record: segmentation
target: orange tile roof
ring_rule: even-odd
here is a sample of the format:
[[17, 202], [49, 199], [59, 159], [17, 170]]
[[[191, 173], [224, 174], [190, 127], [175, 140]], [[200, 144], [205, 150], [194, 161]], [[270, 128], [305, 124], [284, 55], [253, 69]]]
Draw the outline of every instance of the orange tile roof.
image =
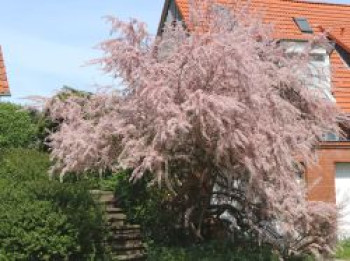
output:
[[1, 46], [0, 47], [0, 96], [6, 96], [10, 95], [9, 85], [8, 84], [6, 72], [5, 68], [4, 61], [2, 53]]
[[[275, 37], [278, 39], [296, 39], [305, 40], [309, 39], [313, 35], [302, 33], [293, 20], [294, 17], [302, 17], [307, 19], [313, 30], [316, 33], [324, 31], [329, 33], [329, 37], [334, 40], [344, 49], [350, 54], [350, 5], [342, 4], [336, 4], [296, 0], [250, 0], [251, 8], [262, 13], [265, 21], [268, 23], [273, 23], [275, 27]], [[350, 69], [345, 63], [337, 52], [335, 51], [331, 53], [332, 72], [333, 92], [339, 106], [346, 112], [350, 112]], [[185, 22], [189, 20], [189, 0], [175, 0], [177, 6]], [[232, 3], [232, 1], [226, 0], [217, 0], [218, 3], [225, 4]], [[243, 0], [236, 0], [235, 5], [243, 4], [248, 1]]]

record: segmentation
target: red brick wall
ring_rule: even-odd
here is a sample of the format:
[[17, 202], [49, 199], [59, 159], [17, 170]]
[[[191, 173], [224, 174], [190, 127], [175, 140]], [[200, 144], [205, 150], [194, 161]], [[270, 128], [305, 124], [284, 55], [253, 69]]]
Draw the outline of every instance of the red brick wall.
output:
[[306, 171], [306, 181], [309, 188], [309, 192], [308, 196], [309, 200], [314, 201], [318, 201], [335, 202], [335, 164], [343, 162], [350, 162], [350, 142], [326, 142], [321, 144], [320, 144], [318, 152], [319, 161], [317, 166], [309, 166]]

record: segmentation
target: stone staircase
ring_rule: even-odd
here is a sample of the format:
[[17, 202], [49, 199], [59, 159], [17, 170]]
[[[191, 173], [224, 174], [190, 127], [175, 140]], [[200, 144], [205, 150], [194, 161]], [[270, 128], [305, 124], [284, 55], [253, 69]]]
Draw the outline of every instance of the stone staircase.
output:
[[146, 246], [142, 241], [140, 226], [136, 225], [128, 224], [126, 221], [126, 216], [121, 209], [116, 206], [116, 201], [112, 192], [108, 192], [95, 190], [91, 192], [102, 205], [105, 208], [108, 234], [105, 240], [105, 245], [109, 248], [111, 255], [111, 260], [126, 261], [142, 261], [147, 259]]

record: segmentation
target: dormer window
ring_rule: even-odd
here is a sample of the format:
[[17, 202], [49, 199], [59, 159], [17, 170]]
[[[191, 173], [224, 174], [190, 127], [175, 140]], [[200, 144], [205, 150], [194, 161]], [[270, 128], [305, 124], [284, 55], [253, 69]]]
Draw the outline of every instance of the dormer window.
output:
[[312, 34], [313, 32], [313, 31], [307, 19], [306, 18], [298, 17], [296, 18], [294, 18], [294, 20], [296, 24], [300, 30], [301, 32], [306, 33]]
[[[328, 51], [324, 47], [316, 46], [309, 52], [310, 60], [306, 71], [299, 71], [296, 67], [296, 73], [300, 74], [300, 77], [303, 78], [308, 88], [317, 90], [321, 90], [321, 92], [314, 92], [321, 94], [323, 98], [335, 102], [335, 99], [332, 94], [331, 87], [331, 80], [330, 59]], [[304, 52], [307, 45], [307, 42], [282, 42], [286, 47], [286, 54], [291, 57], [294, 55], [299, 54]]]
[[309, 71], [307, 73], [310, 78], [309, 82], [310, 88], [321, 89], [325, 99], [335, 102], [335, 98], [332, 94], [331, 87], [331, 81], [330, 60], [329, 55], [325, 49], [321, 47], [315, 47], [310, 53]]

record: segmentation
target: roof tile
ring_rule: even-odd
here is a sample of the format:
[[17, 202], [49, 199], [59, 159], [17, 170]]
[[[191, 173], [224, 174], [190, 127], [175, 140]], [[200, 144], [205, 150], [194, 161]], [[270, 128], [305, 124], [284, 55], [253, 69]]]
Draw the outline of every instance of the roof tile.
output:
[[10, 91], [7, 79], [6, 70], [5, 68], [3, 56], [1, 46], [0, 47], [0, 96], [9, 95], [10, 95]]

